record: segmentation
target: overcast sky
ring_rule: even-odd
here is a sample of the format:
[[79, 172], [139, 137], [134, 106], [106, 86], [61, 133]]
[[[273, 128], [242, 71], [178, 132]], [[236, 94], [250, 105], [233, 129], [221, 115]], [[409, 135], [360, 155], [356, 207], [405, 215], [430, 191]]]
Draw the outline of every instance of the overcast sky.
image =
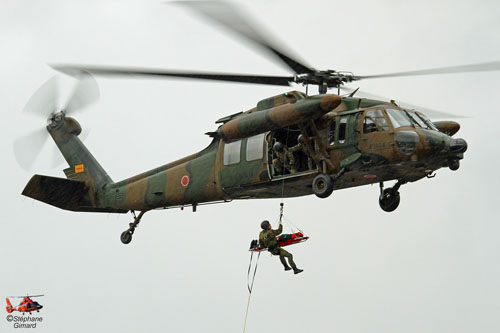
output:
[[[62, 177], [65, 166], [52, 167], [54, 143], [49, 140], [32, 170], [23, 170], [15, 161], [11, 143], [17, 138], [45, 124], [43, 120], [22, 115], [21, 109], [38, 87], [56, 73], [46, 63], [86, 63], [278, 75], [290, 73], [269, 57], [180, 7], [156, 1], [47, 1], [3, 0], [0, 4], [0, 109], [3, 115], [1, 138], [2, 166], [0, 176], [2, 210], [0, 295], [45, 294], [39, 301], [46, 307], [37, 315], [44, 316], [38, 332], [81, 332], [98, 331], [241, 332], [248, 298], [246, 283], [249, 241], [257, 237], [262, 219], [277, 220], [280, 200], [251, 200], [199, 207], [197, 212], [174, 210], [147, 212], [130, 245], [123, 245], [118, 238], [132, 220], [130, 215], [67, 212], [19, 195], [33, 173]], [[265, 253], [261, 256], [249, 313], [247, 332], [302, 332], [306, 331], [365, 332], [498, 332], [500, 328], [500, 227], [497, 215], [499, 200], [498, 102], [500, 72], [492, 72], [364, 81], [350, 86], [393, 99], [466, 116], [456, 136], [467, 140], [469, 147], [458, 171], [439, 170], [436, 177], [402, 186], [400, 207], [393, 213], [384, 213], [378, 206], [379, 186], [367, 186], [334, 192], [327, 200], [311, 196], [285, 200], [285, 216], [311, 236], [308, 242], [288, 248], [304, 272], [298, 276], [284, 272], [278, 258]], [[282, 45], [315, 68], [343, 70], [366, 75], [500, 60], [500, 4], [496, 1], [257, 1], [242, 3], [242, 9]], [[92, 128], [85, 143], [115, 182], [197, 151], [211, 143], [205, 132], [216, 130], [215, 119], [251, 108], [261, 99], [301, 87], [274, 87], [201, 81], [97, 78], [102, 99], [76, 117], [85, 130]], [[0, 332], [15, 331], [5, 318], [0, 318]], [[73, 79], [63, 76], [66, 91]]]

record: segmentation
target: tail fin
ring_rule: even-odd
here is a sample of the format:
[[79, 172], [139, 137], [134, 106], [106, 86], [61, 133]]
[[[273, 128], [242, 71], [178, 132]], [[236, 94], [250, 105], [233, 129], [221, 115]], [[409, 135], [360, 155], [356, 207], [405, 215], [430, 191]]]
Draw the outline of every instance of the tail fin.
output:
[[102, 167], [83, 144], [78, 137], [81, 131], [81, 127], [75, 119], [69, 117], [65, 117], [62, 121], [53, 126], [48, 124], [47, 129], [70, 167], [64, 170], [65, 174], [68, 179], [77, 180], [84, 182], [94, 192], [101, 188], [106, 184], [111, 184], [113, 181]]
[[10, 302], [9, 298], [6, 298], [6, 300], [7, 304], [6, 309], [8, 313], [11, 313], [17, 309], [13, 308]]
[[81, 127], [75, 119], [66, 116], [61, 112], [60, 118], [48, 125], [47, 129], [70, 167], [64, 170], [67, 179], [38, 175], [34, 175], [21, 194], [63, 209], [75, 211], [100, 212], [126, 213], [127, 210], [113, 208], [100, 205], [98, 192], [103, 189], [106, 184], [112, 184], [113, 182], [106, 172], [83, 144], [78, 137], [81, 131]]

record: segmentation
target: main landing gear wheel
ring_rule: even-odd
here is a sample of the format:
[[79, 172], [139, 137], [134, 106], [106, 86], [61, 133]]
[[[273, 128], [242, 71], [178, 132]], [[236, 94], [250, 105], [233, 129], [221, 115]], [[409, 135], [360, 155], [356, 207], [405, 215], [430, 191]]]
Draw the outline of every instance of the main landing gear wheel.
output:
[[333, 190], [333, 183], [332, 179], [329, 175], [323, 174], [318, 174], [314, 179], [312, 185], [313, 191], [315, 195], [321, 198], [326, 198], [332, 194]]
[[388, 189], [384, 189], [379, 199], [379, 204], [382, 210], [386, 211], [387, 212], [391, 212], [395, 210], [399, 206], [400, 200], [400, 195], [398, 191], [393, 189], [394, 188], [386, 188]]
[[135, 213], [133, 210], [132, 213], [134, 216], [134, 222], [129, 224], [129, 229], [128, 229], [123, 232], [122, 233], [120, 237], [122, 243], [124, 244], [128, 244], [132, 241], [132, 236], [142, 217], [146, 211], [141, 211], [139, 215], [135, 217]]

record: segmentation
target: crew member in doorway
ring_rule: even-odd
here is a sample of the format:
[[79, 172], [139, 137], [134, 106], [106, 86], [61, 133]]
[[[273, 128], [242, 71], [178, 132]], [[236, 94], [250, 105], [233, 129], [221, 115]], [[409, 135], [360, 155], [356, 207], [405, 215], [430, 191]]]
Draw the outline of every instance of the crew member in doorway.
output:
[[297, 145], [293, 146], [289, 150], [292, 154], [295, 153], [300, 154], [298, 159], [300, 163], [299, 164], [299, 171], [304, 171], [303, 168], [302, 162], [306, 162], [302, 160], [306, 159], [307, 161], [307, 170], [311, 170], [312, 168], [312, 161], [310, 157], [309, 158], [309, 154], [305, 140], [302, 134], [300, 134], [297, 139]]
[[295, 165], [295, 160], [293, 155], [282, 143], [278, 141], [273, 145], [274, 155], [273, 164], [275, 171], [276, 175], [280, 175], [284, 173], [283, 171], [287, 171], [292, 174], [297, 172]]
[[[287, 251], [279, 247], [277, 236], [282, 233], [283, 227], [280, 220], [280, 223], [278, 229], [272, 229], [270, 222], [266, 220], [261, 223], [261, 228], [264, 229], [260, 232], [259, 239], [259, 243], [261, 247], [267, 248], [269, 252], [273, 255], [279, 255], [281, 263], [283, 264], [285, 271], [293, 269], [295, 274], [301, 273], [304, 270], [298, 269], [296, 265], [293, 260], [293, 255]], [[288, 264], [285, 259], [285, 258], [288, 258]]]

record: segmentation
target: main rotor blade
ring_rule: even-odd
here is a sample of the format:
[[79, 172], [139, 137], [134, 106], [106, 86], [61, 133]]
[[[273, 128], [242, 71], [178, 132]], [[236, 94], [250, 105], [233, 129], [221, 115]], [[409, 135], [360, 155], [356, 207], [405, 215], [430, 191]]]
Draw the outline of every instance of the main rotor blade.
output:
[[[445, 112], [432, 109], [411, 104], [398, 100], [397, 103], [402, 107], [407, 109], [414, 110], [421, 112], [428, 116], [430, 118], [441, 119], [448, 118], [446, 119], [455, 118], [466, 118], [466, 116], [459, 115]], [[376, 95], [362, 91], [359, 91], [354, 95], [364, 97], [370, 99], [385, 101], [389, 101], [389, 99], [385, 97]], [[340, 88], [351, 93], [355, 90], [350, 88], [344, 87]]]
[[39, 87], [35, 93], [31, 97], [23, 109], [23, 111], [29, 113], [42, 117], [46, 119], [52, 112], [57, 111], [58, 96], [58, 80], [57, 76], [54, 76]]
[[356, 74], [356, 79], [385, 78], [390, 77], [416, 76], [425, 75], [441, 74], [458, 73], [473, 72], [496, 71], [500, 71], [500, 61], [496, 61], [494, 62], [490, 62], [457, 66], [445, 67], [413, 71], [400, 72], [394, 73], [383, 74], [364, 76], [357, 76]]
[[99, 99], [100, 95], [99, 89], [96, 81], [90, 74], [83, 71], [78, 71], [81, 73], [77, 76], [78, 80], [73, 90], [64, 109], [67, 114], [73, 114], [81, 110], [95, 102]]
[[46, 128], [42, 128], [20, 138], [15, 140], [13, 145], [14, 153], [16, 159], [20, 166], [27, 170], [29, 170], [40, 153], [48, 137], [48, 133]]
[[[169, 3], [185, 6], [227, 29], [240, 35], [269, 51], [275, 55], [297, 74], [314, 73], [314, 69], [298, 61], [296, 56], [287, 55], [285, 52], [281, 51], [274, 45], [263, 37], [255, 28], [259, 24], [252, 24], [246, 15], [241, 15], [235, 5], [220, 1], [174, 1]], [[268, 36], [267, 32], [265, 35]]]
[[129, 67], [101, 66], [73, 65], [68, 65], [56, 64], [50, 66], [57, 70], [71, 75], [79, 71], [89, 72], [94, 74], [114, 76], [129, 75], [152, 76], [162, 77], [160, 76], [198, 79], [203, 79], [221, 81], [225, 81], [245, 83], [289, 86], [289, 83], [294, 81], [294, 77], [276, 76], [266, 76], [224, 73], [208, 73], [173, 71], [158, 69], [152, 69]]

